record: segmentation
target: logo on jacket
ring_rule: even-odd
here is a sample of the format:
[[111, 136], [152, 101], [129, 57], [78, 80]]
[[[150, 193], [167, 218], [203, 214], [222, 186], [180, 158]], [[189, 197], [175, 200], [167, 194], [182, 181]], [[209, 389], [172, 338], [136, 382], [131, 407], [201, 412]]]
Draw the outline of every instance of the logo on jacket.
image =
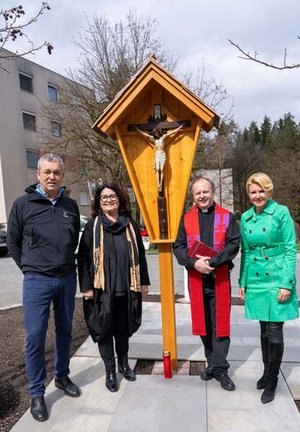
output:
[[68, 214], [66, 210], [64, 210], [63, 213], [63, 217], [64, 217], [68, 218]]

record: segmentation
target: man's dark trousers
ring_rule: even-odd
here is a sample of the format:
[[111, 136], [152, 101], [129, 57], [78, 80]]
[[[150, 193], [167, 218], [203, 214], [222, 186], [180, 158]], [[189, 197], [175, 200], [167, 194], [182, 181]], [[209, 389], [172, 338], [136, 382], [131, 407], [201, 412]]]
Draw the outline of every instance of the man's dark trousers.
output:
[[204, 294], [205, 321], [206, 323], [206, 336], [201, 336], [201, 339], [204, 345], [208, 368], [213, 369], [213, 372], [217, 375], [227, 371], [229, 364], [226, 359], [229, 349], [230, 341], [230, 337], [216, 337], [216, 303], [214, 295]]
[[23, 284], [23, 301], [24, 323], [27, 335], [26, 340], [26, 372], [29, 383], [29, 393], [32, 397], [41, 396], [45, 393], [44, 383], [46, 378], [45, 357], [45, 343], [51, 304], [53, 301], [56, 336], [54, 363], [56, 377], [65, 376], [69, 374], [69, 366], [73, 315], [75, 303], [76, 285], [76, 273], [74, 272], [68, 275], [56, 278], [37, 274], [25, 274]]

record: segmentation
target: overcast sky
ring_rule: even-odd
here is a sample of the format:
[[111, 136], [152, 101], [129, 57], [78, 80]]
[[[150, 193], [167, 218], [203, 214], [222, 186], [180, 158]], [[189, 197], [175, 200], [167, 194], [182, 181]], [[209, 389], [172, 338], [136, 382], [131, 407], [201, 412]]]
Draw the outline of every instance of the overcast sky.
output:
[[[85, 14], [90, 18], [104, 15], [112, 22], [125, 18], [129, 9], [135, 10], [138, 16], [158, 18], [158, 36], [161, 40], [163, 47], [179, 58], [179, 69], [184, 70], [188, 67], [196, 70], [204, 61], [210, 73], [217, 81], [221, 80], [228, 93], [234, 100], [233, 114], [236, 122], [242, 127], [248, 126], [253, 119], [260, 126], [266, 113], [274, 122], [290, 111], [295, 117], [296, 121], [300, 123], [300, 69], [278, 71], [238, 58], [238, 51], [228, 43], [228, 37], [251, 53], [255, 51], [264, 59], [274, 63], [283, 63], [284, 48], [288, 48], [288, 63], [300, 63], [300, 41], [297, 37], [300, 33], [299, 19], [300, 15], [300, 0], [294, 0], [132, 0], [50, 0], [51, 11], [45, 13], [29, 31], [36, 44], [48, 40], [55, 46], [52, 56], [47, 55], [45, 50], [27, 58], [65, 76], [68, 67], [74, 68], [79, 55], [79, 49], [75, 46], [73, 41], [86, 24]], [[0, 0], [0, 9], [22, 4], [28, 15], [43, 2], [38, 0]]]

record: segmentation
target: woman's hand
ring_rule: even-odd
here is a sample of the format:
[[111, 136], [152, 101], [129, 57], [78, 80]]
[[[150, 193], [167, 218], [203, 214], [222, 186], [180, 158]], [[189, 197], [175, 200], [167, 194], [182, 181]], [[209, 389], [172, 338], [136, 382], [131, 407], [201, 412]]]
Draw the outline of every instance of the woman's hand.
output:
[[142, 285], [142, 298], [146, 298], [149, 292], [149, 287], [146, 285]]
[[94, 294], [92, 289], [90, 290], [84, 291], [83, 294], [83, 298], [86, 300], [90, 300], [94, 298]]
[[245, 288], [240, 288], [239, 291], [239, 295], [242, 300], [245, 300], [246, 291]]
[[278, 298], [278, 302], [282, 303], [283, 302], [287, 301], [289, 299], [290, 295], [290, 290], [281, 288], [279, 290]]

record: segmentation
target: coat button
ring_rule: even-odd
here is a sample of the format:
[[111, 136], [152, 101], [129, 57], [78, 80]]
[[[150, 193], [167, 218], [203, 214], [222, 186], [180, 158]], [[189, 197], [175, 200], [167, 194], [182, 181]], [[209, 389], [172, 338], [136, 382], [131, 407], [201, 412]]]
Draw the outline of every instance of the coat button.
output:
[[292, 280], [289, 281], [291, 285], [293, 282]]
[[255, 243], [254, 248], [257, 248], [257, 245]]
[[268, 260], [270, 258], [266, 257], [265, 256], [265, 260]]
[[267, 276], [269, 276], [269, 273], [267, 272], [264, 274]]
[[254, 257], [254, 261], [257, 261], [257, 259], [258, 258]]
[[250, 235], [252, 232], [252, 230], [249, 230]]
[[265, 232], [267, 230], [265, 228], [261, 229]]
[[259, 276], [259, 274], [260, 273], [256, 272], [256, 276]]

